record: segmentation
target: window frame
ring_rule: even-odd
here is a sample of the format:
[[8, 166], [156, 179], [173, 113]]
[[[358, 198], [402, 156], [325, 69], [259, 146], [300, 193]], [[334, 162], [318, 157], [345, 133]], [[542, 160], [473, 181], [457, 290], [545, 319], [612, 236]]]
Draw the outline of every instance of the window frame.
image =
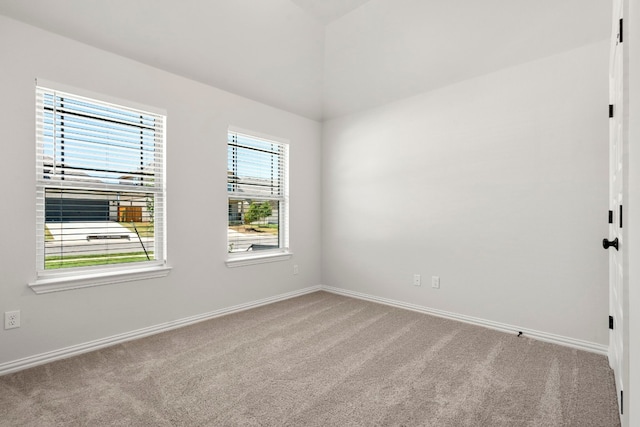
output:
[[[171, 268], [167, 265], [166, 226], [166, 111], [153, 107], [41, 79], [37, 79], [35, 88], [36, 100], [35, 104], [36, 146], [35, 162], [36, 172], [36, 278], [27, 285], [37, 294], [153, 278], [163, 277], [169, 274]], [[62, 93], [72, 98], [93, 101], [97, 105], [108, 104], [162, 117], [162, 124], [157, 131], [162, 141], [161, 157], [157, 167], [161, 172], [154, 179], [154, 185], [149, 193], [154, 193], [154, 200], [159, 202], [161, 206], [158, 221], [154, 213], [154, 248], [160, 252], [154, 254], [159, 258], [149, 261], [100, 265], [85, 267], [70, 267], [59, 269], [46, 269], [44, 264], [45, 256], [45, 193], [47, 188], [60, 188], [64, 190], [64, 185], [53, 185], [42, 176], [45, 166], [44, 153], [40, 150], [44, 145], [44, 112], [43, 105], [38, 99], [43, 91], [47, 93]], [[102, 187], [90, 185], [84, 187], [86, 191], [110, 190], [105, 183]]]
[[[226, 247], [228, 252], [225, 262], [228, 267], [235, 267], [289, 260], [293, 255], [289, 246], [289, 224], [290, 220], [289, 211], [290, 204], [289, 189], [289, 178], [290, 144], [288, 140], [257, 132], [243, 129], [230, 125], [227, 131], [227, 141], [226, 148], [228, 157], [229, 139], [231, 133], [258, 140], [277, 144], [283, 148], [282, 159], [283, 176], [281, 181], [282, 195], [278, 197], [268, 197], [251, 194], [240, 197], [229, 188], [229, 168], [227, 162], [227, 207], [232, 198], [239, 199], [246, 199], [250, 198], [255, 201], [277, 200], [279, 202], [278, 215], [279, 248], [256, 251], [230, 252], [228, 249], [230, 244], [227, 231]], [[227, 215], [226, 225], [229, 229], [229, 220]]]

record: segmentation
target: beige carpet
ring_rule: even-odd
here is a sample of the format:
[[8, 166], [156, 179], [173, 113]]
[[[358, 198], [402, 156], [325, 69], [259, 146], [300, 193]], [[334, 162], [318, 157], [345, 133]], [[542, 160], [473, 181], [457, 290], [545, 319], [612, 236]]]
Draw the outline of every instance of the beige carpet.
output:
[[556, 426], [619, 426], [613, 377], [605, 357], [435, 317], [322, 292], [319, 292], [209, 321], [61, 361], [0, 377], [0, 426], [280, 426]]

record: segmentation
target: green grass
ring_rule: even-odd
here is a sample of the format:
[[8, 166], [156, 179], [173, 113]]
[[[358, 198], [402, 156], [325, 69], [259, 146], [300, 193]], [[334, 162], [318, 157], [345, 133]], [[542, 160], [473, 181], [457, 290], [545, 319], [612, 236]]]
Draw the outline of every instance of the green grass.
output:
[[49, 229], [48, 229], [45, 224], [45, 241], [53, 241], [54, 239], [53, 235], [52, 234]]
[[277, 235], [278, 233], [278, 224], [261, 224], [263, 225], [255, 224], [251, 224], [249, 225], [229, 225], [228, 228], [237, 231], [241, 233], [258, 232], [267, 233]]
[[[150, 222], [137, 222], [133, 223], [129, 222], [119, 222], [119, 224], [125, 227], [135, 234], [137, 228], [140, 237], [154, 237], [154, 224]], [[133, 224], [135, 224], [135, 229], [133, 225]]]
[[[80, 267], [117, 264], [134, 262], [147, 261], [147, 258], [144, 252], [133, 252], [131, 253], [101, 254], [91, 255], [78, 255], [56, 256], [49, 256], [45, 258], [45, 269], [52, 269]], [[149, 258], [153, 261], [153, 252], [149, 252]]]
[[278, 224], [266, 224], [264, 225], [258, 225], [258, 229], [259, 228], [276, 229], [277, 231], [278, 227]]

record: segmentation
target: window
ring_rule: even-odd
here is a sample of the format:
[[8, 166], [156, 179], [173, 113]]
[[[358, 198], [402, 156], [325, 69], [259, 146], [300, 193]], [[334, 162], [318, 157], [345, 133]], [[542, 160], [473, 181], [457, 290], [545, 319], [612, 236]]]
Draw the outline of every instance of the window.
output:
[[288, 183], [287, 179], [288, 161], [288, 144], [264, 138], [233, 131], [228, 132], [228, 162], [227, 181], [228, 203], [228, 245], [229, 259], [263, 258], [267, 256], [272, 258], [288, 254]]
[[[66, 289], [61, 283], [82, 279], [83, 283], [75, 283], [70, 287], [80, 287], [132, 279], [130, 277], [115, 279], [111, 276], [165, 266], [164, 213], [165, 190], [164, 181], [164, 115], [88, 98], [39, 85], [36, 89], [36, 135], [37, 253], [36, 257], [38, 278], [32, 286], [36, 291]], [[52, 289], [43, 284], [54, 284]]]

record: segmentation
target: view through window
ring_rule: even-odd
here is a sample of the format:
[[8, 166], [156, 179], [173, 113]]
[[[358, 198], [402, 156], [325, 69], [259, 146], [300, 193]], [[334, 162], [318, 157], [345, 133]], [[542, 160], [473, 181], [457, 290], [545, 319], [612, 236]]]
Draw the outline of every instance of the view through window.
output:
[[228, 132], [228, 163], [227, 180], [228, 202], [228, 253], [242, 253], [273, 250], [283, 250], [287, 248], [288, 211], [287, 180], [288, 144], [235, 132]]
[[140, 262], [159, 263], [164, 261], [164, 158], [164, 116], [121, 106], [37, 86], [37, 197], [38, 245], [37, 262], [39, 271]]

